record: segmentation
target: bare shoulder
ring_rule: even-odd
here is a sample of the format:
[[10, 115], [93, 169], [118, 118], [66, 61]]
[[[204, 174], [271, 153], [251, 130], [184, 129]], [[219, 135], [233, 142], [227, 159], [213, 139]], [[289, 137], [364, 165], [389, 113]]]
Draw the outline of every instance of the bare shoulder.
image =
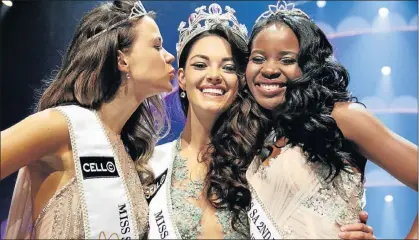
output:
[[58, 110], [54, 109], [45, 109], [45, 110], [32, 114], [34, 115], [28, 116], [34, 119], [37, 119], [45, 121], [54, 122], [59, 122], [67, 124], [66, 123], [66, 119], [64, 115]]
[[357, 114], [367, 114], [368, 112], [367, 110], [362, 104], [353, 102], [337, 102], [334, 107], [333, 112], [332, 110], [332, 115], [334, 118], [338, 118], [350, 115]]
[[8, 145], [15, 147], [17, 146], [33, 148], [47, 146], [48, 150], [56, 149], [65, 144], [69, 144], [69, 135], [67, 121], [64, 115], [56, 109], [47, 109], [46, 110], [32, 114], [16, 124], [2, 132], [2, 139], [5, 139], [9, 144]]
[[66, 117], [57, 110], [49, 109], [31, 115], [9, 128], [1, 132], [1, 168], [2, 178], [16, 171], [22, 167], [30, 164], [48, 155], [59, 155], [59, 152], [63, 149], [67, 149], [70, 141]]
[[336, 103], [332, 112], [332, 116], [335, 120], [338, 126], [346, 138], [354, 140], [360, 131], [364, 131], [368, 132], [382, 125], [381, 124], [378, 119], [365, 108], [362, 104], [351, 102], [340, 102]]
[[26, 125], [31, 125], [38, 128], [38, 131], [41, 131], [48, 136], [56, 138], [56, 140], [64, 139], [62, 140], [67, 140], [69, 136], [67, 120], [63, 114], [57, 110], [53, 109], [46, 109], [46, 110], [36, 113], [28, 117], [22, 122]]

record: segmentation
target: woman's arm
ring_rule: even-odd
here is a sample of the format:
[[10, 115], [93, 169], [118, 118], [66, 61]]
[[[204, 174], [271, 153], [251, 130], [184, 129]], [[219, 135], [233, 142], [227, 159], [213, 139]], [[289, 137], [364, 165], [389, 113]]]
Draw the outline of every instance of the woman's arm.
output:
[[[346, 138], [355, 143], [359, 148], [361, 154], [388, 172], [393, 176], [403, 183], [416, 191], [418, 190], [418, 150], [417, 146], [389, 130], [375, 117], [365, 109], [362, 105], [354, 103], [337, 103], [332, 113], [333, 118], [336, 120], [338, 126]], [[417, 238], [417, 224], [414, 224], [408, 236], [410, 238]]]
[[3, 179], [23, 167], [30, 164], [44, 156], [57, 153], [62, 147], [66, 147], [69, 143], [69, 136], [67, 124], [65, 117], [62, 114], [55, 110], [48, 109], [30, 116], [11, 127], [1, 132], [1, 158], [0, 179]]

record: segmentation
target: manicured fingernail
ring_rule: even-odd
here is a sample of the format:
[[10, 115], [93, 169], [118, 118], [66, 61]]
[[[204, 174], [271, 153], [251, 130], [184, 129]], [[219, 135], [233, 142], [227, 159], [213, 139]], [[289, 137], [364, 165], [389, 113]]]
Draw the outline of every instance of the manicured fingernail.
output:
[[340, 229], [341, 231], [345, 231], [346, 229], [346, 227], [341, 227]]
[[342, 238], [346, 236], [346, 233], [345, 232], [341, 232], [337, 235], [341, 238]]

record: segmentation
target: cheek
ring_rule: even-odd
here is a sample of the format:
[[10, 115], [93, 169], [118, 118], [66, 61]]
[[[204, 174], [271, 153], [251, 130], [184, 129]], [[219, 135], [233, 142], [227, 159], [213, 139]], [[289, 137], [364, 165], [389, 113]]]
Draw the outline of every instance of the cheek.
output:
[[199, 72], [192, 69], [186, 69], [186, 73], [184, 81], [184, 85], [187, 91], [194, 88], [198, 88], [197, 87], [199, 83], [200, 78], [201, 79], [203, 74]]
[[187, 92], [191, 93], [193, 89], [197, 88], [196, 87], [193, 82], [187, 81], [185, 82], [185, 86], [186, 92]]
[[231, 102], [237, 97], [239, 86], [239, 80], [237, 76], [236, 76], [232, 78], [227, 83], [229, 88], [231, 92], [229, 101]]
[[238, 90], [238, 84], [239, 86], [238, 82], [239, 81], [237, 81], [232, 88], [232, 93], [234, 94], [232, 94], [234, 98], [237, 96]]
[[255, 78], [259, 71], [260, 67], [252, 63], [249, 63], [246, 69], [246, 80], [248, 84]]
[[234, 91], [237, 92], [239, 84], [239, 77], [236, 75], [230, 74], [224, 77], [224, 78], [226, 81], [226, 83], [229, 89], [234, 92]]
[[154, 74], [163, 73], [162, 68], [163, 67], [165, 67], [165, 63], [162, 52], [160, 50], [160, 52], [153, 48], [143, 51], [140, 57], [142, 60], [142, 62], [144, 65], [149, 67], [149, 69], [156, 69], [154, 70], [149, 72], [149, 74]]
[[161, 66], [165, 66], [166, 64], [163, 53], [163, 51], [161, 51], [157, 54], [155, 54], [155, 58]]
[[132, 58], [130, 66], [131, 70], [132, 71], [136, 72], [139, 74], [144, 74], [145, 68], [146, 70], [149, 66], [149, 61], [147, 61], [147, 54], [137, 54]]
[[286, 77], [291, 80], [297, 79], [297, 78], [301, 77], [302, 73], [302, 72], [299, 66], [297, 65], [293, 66], [291, 66], [286, 72]]

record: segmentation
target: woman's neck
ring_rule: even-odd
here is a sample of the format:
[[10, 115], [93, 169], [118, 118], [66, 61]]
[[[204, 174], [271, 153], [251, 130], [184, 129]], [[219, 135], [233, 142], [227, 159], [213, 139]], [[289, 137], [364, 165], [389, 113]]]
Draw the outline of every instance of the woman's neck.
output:
[[122, 129], [126, 123], [142, 102], [145, 99], [139, 99], [135, 95], [135, 93], [132, 88], [126, 85], [121, 85], [117, 92], [115, 97], [109, 102], [103, 103], [98, 112], [101, 119], [104, 124], [115, 134], [120, 135]]
[[204, 114], [197, 114], [189, 107], [188, 115], [186, 121], [185, 127], [181, 136], [180, 137], [181, 150], [179, 154], [187, 159], [187, 166], [190, 171], [192, 179], [196, 180], [203, 179], [207, 172], [207, 163], [203, 157], [206, 152], [206, 148], [210, 141], [210, 134], [216, 118], [215, 116], [208, 114], [202, 115]]

